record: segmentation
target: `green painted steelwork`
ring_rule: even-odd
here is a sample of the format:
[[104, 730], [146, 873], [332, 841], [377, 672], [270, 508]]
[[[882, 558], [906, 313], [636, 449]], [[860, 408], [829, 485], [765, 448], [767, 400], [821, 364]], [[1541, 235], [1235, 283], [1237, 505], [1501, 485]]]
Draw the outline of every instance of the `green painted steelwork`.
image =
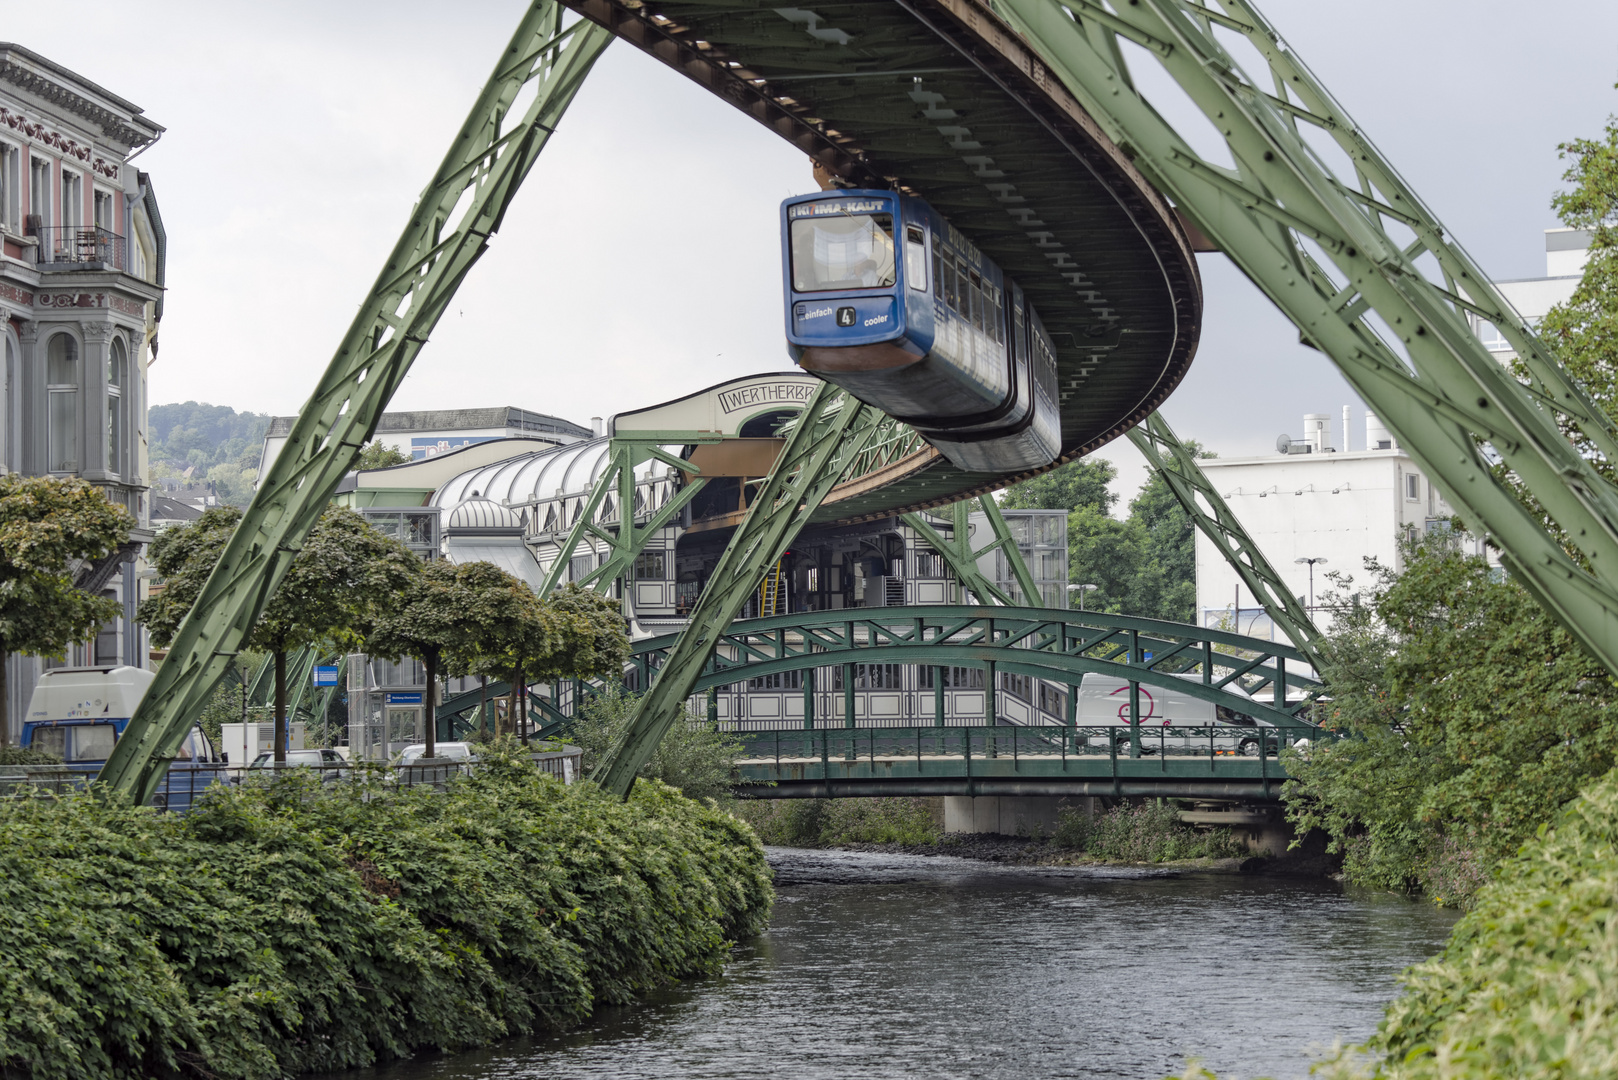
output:
[[967, 590], [982, 604], [1017, 606], [1012, 598], [982, 572], [978, 565], [979, 559], [997, 550], [1002, 550], [1025, 597], [1032, 603], [1039, 598], [1040, 594], [992, 495], [984, 494], [975, 499], [983, 511], [995, 540], [981, 548], [974, 550], [970, 536], [968, 499], [949, 507], [952, 519], [951, 535], [947, 540], [919, 513], [906, 513], [902, 519], [948, 561], [962, 587]]
[[[699, 468], [664, 451], [661, 444], [641, 440], [613, 439], [609, 443], [608, 462], [557, 553], [538, 593], [545, 597], [558, 585], [578, 546], [588, 533], [608, 546], [609, 555], [578, 583], [605, 594], [615, 582], [625, 577], [648, 540], [664, 528], [685, 508], [708, 481], [700, 475], [685, 485], [660, 508], [653, 512], [644, 526], [635, 526], [636, 483], [633, 469], [654, 458], [688, 473], [701, 473]], [[608, 495], [616, 495], [617, 530], [610, 531], [595, 522]], [[708, 434], [682, 433], [689, 438], [670, 440], [693, 444], [718, 441]], [[629, 608], [628, 591], [621, 592], [627, 612]]]
[[687, 700], [718, 639], [759, 586], [765, 572], [776, 563], [833, 486], [855, 465], [857, 457], [887, 418], [828, 384], [821, 384], [791, 426], [779, 457], [716, 565], [683, 630], [669, 648], [655, 683], [639, 700], [624, 740], [593, 777], [609, 790], [626, 797], [640, 768], [651, 756], [671, 725], [684, 715]]
[[[316, 520], [372, 435], [382, 412], [468, 271], [481, 255], [512, 199], [610, 36], [587, 21], [563, 29], [562, 8], [550, 0], [539, 0], [526, 12], [327, 369], [294, 424], [284, 449], [273, 463], [135, 715], [101, 773], [101, 779], [141, 804], [147, 803], [189, 728], [234, 658]], [[522, 112], [512, 108], [525, 91], [535, 95]]]
[[1153, 795], [1162, 797], [1278, 800], [1286, 775], [1279, 752], [1303, 739], [1318, 740], [1320, 732], [1308, 729], [1219, 724], [1154, 730], [1143, 736], [1145, 755], [1131, 757], [1119, 754], [1118, 728], [1107, 726], [902, 726], [762, 732], [745, 735], [745, 756], [738, 762], [739, 796], [766, 799], [832, 797]]
[[1321, 671], [1323, 640], [1303, 604], [1292, 593], [1203, 472], [1190, 448], [1180, 441], [1161, 414], [1154, 412], [1143, 425], [1129, 431], [1130, 439], [1162, 477], [1195, 524], [1233, 568], [1274, 622], [1309, 660], [1316, 671]]
[[[1296, 323], [1306, 341], [1326, 354], [1460, 512], [1468, 527], [1487, 536], [1515, 577], [1613, 672], [1618, 672], [1618, 493], [1560, 433], [1557, 413], [1571, 420], [1604, 456], [1618, 458], [1618, 432], [1515, 313], [1477, 266], [1248, 0], [1220, 0], [1217, 10], [1186, 0], [1136, 0], [1108, 9], [1087, 0], [995, 0], [995, 6], [1037, 49], [1057, 78], [1161, 190]], [[1208, 161], [1171, 127], [1138, 89], [1123, 64], [1117, 36], [1143, 46], [1222, 134], [1235, 169]], [[1533, 377], [1526, 387], [1488, 353], [1469, 326], [1469, 313], [1497, 324]], [[1215, 26], [1254, 49], [1267, 69], [1268, 85], [1253, 81], [1215, 36]], [[1491, 470], [1491, 452], [1522, 480], [1561, 534], [1545, 526]], [[1336, 169], [1327, 161], [1327, 147], [1341, 155]]]
[[[1105, 675], [1135, 685], [1173, 690], [1279, 728], [1317, 730], [1309, 718], [1325, 687], [1303, 671], [1310, 666], [1306, 653], [1284, 644], [1186, 624], [1085, 611], [1025, 607], [919, 606], [804, 613], [738, 622], [714, 636], [708, 654], [684, 696], [769, 675], [856, 663], [988, 668], [1076, 687], [1085, 674]], [[641, 686], [658, 686], [684, 635], [666, 635], [634, 644], [630, 658]], [[848, 715], [836, 719], [809, 717], [850, 727]]]

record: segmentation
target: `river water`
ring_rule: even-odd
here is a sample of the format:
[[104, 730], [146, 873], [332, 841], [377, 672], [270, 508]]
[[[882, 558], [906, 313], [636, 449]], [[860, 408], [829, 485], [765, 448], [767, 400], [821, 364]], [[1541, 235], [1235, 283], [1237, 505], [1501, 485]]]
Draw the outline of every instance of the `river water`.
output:
[[865, 1078], [1155, 1078], [1179, 1072], [1193, 1055], [1224, 1078], [1306, 1076], [1311, 1049], [1371, 1034], [1401, 969], [1440, 950], [1454, 917], [1425, 904], [1381, 895], [1348, 893], [1329, 882], [1124, 869], [1010, 867], [945, 857], [770, 849], [779, 895], [771, 929], [740, 947], [723, 975], [665, 991], [634, 1007], [603, 1011], [586, 1027], [549, 1039], [517, 1040], [487, 1051], [423, 1058], [368, 1072], [379, 1080], [536, 1080], [578, 1078], [669, 1080], [773, 1076], [805, 1080]]

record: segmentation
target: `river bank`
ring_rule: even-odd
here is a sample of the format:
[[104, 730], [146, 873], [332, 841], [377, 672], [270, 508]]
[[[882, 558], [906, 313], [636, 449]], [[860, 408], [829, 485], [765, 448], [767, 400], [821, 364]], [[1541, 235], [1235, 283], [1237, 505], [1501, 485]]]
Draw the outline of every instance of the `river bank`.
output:
[[640, 783], [626, 803], [591, 785], [566, 786], [540, 774], [523, 754], [490, 749], [477, 772], [438, 791], [363, 781], [330, 785], [303, 775], [210, 790], [187, 815], [160, 815], [96, 795], [12, 799], [0, 806], [0, 981], [8, 1008], [0, 1011], [0, 1072], [46, 1080], [107, 1076], [186, 1076], [216, 1080], [256, 1080], [375, 1064], [425, 1051], [456, 1050], [568, 1027], [676, 981], [718, 973], [729, 958], [731, 942], [753, 937], [766, 927], [774, 896], [762, 846], [734, 817], [654, 782]]

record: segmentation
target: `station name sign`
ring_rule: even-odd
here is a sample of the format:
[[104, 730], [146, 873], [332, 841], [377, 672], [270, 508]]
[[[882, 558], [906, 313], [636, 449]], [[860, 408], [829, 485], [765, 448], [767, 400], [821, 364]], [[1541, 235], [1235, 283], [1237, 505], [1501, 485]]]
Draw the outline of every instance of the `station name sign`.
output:
[[816, 380], [792, 380], [745, 387], [719, 393], [718, 399], [721, 410], [727, 415], [741, 410], [774, 404], [804, 406], [818, 385]]
[[821, 216], [878, 213], [891, 213], [892, 207], [888, 200], [877, 199], [853, 200], [847, 198], [833, 201], [794, 204], [789, 210], [789, 217], [793, 219]]

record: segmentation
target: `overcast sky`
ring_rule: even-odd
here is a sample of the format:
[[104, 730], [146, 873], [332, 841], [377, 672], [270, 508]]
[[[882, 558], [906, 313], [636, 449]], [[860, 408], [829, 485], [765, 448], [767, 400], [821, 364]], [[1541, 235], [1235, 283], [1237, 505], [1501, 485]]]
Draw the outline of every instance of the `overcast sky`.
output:
[[[57, 5], [9, 5], [5, 34], [138, 104], [168, 132], [138, 163], [152, 175], [169, 237], [167, 302], [150, 401], [195, 400], [284, 415], [300, 408], [525, 5], [519, 0], [205, 3], [78, 1], [69, 20]], [[579, 420], [654, 403], [739, 374], [787, 368], [780, 313], [778, 201], [814, 187], [801, 154], [660, 64], [619, 42], [599, 62], [519, 196], [487, 255], [470, 276], [392, 404], [393, 409], [515, 405]], [[1557, 225], [1548, 203], [1562, 172], [1557, 143], [1597, 133], [1618, 104], [1618, 5], [1611, 0], [1359, 0], [1355, 4], [1265, 0], [1263, 11], [1484, 268], [1500, 280], [1544, 274], [1542, 230]], [[1363, 445], [1362, 408], [1325, 358], [1298, 345], [1296, 331], [1220, 255], [1202, 255], [1207, 317], [1198, 358], [1164, 412], [1179, 431], [1227, 457], [1268, 450], [1279, 432], [1301, 433], [1301, 414], [1355, 405], [1355, 449]], [[1114, 453], [1130, 489], [1139, 478], [1140, 461], [1127, 446]], [[1187, 114], [1166, 96], [1152, 99], [1177, 124]]]

